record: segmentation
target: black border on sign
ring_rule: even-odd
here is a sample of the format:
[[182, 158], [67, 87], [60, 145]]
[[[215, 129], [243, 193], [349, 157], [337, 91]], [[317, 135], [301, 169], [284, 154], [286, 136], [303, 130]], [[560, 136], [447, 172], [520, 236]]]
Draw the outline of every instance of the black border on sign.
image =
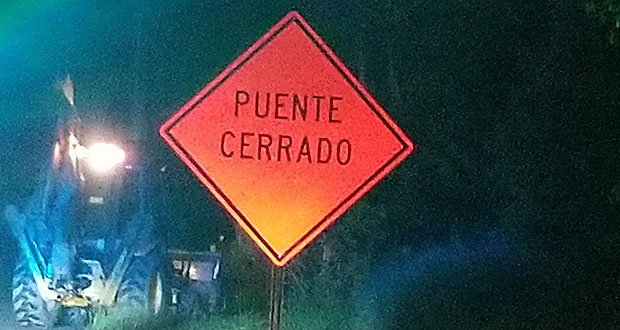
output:
[[[168, 127], [165, 132], [206, 180], [209, 182], [219, 195], [225, 200], [228, 205], [272, 254], [278, 261], [282, 261], [295, 248], [323, 224], [336, 212], [345, 204], [356, 195], [382, 172], [387, 167], [397, 159], [407, 148], [407, 144], [383, 116], [366, 97], [364, 94], [322, 46], [296, 17], [292, 17], [279, 28], [261, 44], [200, 98], [195, 101], [193, 105], [173, 122]], [[234, 204], [230, 199], [211, 178], [206, 171], [179, 142], [171, 133], [173, 127], [216, 89], [269, 43], [291, 23], [297, 24], [308, 37], [345, 79], [397, 139], [403, 147], [397, 152], [382, 166], [334, 208], [293, 244], [280, 256], [277, 253], [245, 216]]]

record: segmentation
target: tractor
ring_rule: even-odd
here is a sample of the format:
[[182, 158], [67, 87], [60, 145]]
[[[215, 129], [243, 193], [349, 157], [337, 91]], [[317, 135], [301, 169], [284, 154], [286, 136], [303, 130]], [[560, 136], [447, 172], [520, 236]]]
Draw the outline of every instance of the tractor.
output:
[[145, 183], [145, 170], [130, 143], [111, 129], [102, 129], [101, 125], [83, 122], [75, 109], [72, 80], [67, 76], [62, 89], [69, 104], [59, 119], [54, 144], [38, 179], [36, 189], [25, 206], [8, 205], [5, 209], [5, 215], [18, 246], [18, 251], [13, 274], [12, 299], [16, 319], [22, 326], [35, 326], [49, 328], [59, 324], [82, 327], [87, 325], [102, 312], [111, 308], [124, 309], [152, 314], [157, 314], [168, 309], [167, 305], [178, 299], [179, 289], [166, 291], [165, 284], [173, 265], [163, 246], [161, 236], [157, 234]]
[[75, 108], [72, 81], [68, 76], [62, 86], [69, 106], [58, 121], [55, 141], [37, 182], [37, 187], [26, 205], [20, 208], [12, 204], [5, 208], [5, 215], [18, 246], [18, 251], [13, 275], [12, 300], [16, 319], [22, 326], [35, 326], [49, 328], [59, 324], [82, 327], [92, 323], [97, 316], [113, 308], [128, 311], [128, 315], [152, 315], [164, 312], [177, 312], [182, 315], [197, 312], [199, 304], [206, 304], [209, 312], [214, 312], [220, 305], [219, 275], [221, 254], [213, 244], [208, 251], [187, 251], [173, 248], [166, 250], [165, 238], [151, 214], [152, 206], [146, 186], [146, 167], [123, 134], [96, 121], [83, 121]]

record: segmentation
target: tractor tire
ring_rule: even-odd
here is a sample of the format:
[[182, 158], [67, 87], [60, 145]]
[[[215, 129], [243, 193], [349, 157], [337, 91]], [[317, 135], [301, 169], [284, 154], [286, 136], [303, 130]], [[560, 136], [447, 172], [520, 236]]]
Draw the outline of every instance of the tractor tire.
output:
[[117, 294], [117, 307], [123, 309], [127, 308], [140, 313], [157, 314], [162, 313], [165, 299], [163, 285], [164, 281], [163, 274], [160, 270], [158, 258], [153, 253], [148, 255], [136, 257], [129, 266], [122, 281]]
[[27, 327], [35, 327], [50, 328], [54, 325], [56, 318], [55, 311], [48, 310], [47, 305], [40, 295], [35, 281], [29, 270], [26, 259], [21, 256], [17, 262], [13, 272], [12, 293], [12, 302], [17, 322], [22, 326]]
[[73, 330], [81, 330], [86, 329], [89, 324], [91, 324], [91, 319], [88, 311], [82, 308], [76, 307], [65, 307], [60, 310], [57, 317], [57, 321], [56, 325], [67, 327]]

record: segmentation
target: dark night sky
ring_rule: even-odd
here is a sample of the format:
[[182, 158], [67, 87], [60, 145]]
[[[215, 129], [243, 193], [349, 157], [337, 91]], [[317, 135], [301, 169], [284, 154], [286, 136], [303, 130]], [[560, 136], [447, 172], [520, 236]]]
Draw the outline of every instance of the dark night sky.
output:
[[[542, 308], [531, 318], [542, 322], [553, 320], [565, 328], [583, 328], [587, 315], [594, 315], [595, 325], [606, 329], [618, 314], [618, 290], [620, 179], [618, 147], [620, 140], [620, 78], [618, 50], [608, 45], [605, 32], [584, 12], [579, 1], [455, 1], [327, 2], [298, 1], [267, 4], [263, 1], [62, 1], [44, 5], [33, 1], [11, 6], [0, 18], [0, 204], [14, 203], [28, 197], [51, 138], [56, 116], [64, 104], [57, 84], [68, 72], [75, 83], [77, 106], [90, 115], [104, 116], [109, 123], [123, 122], [142, 131], [140, 146], [149, 163], [160, 200], [158, 215], [182, 242], [208, 238], [233, 229], [228, 218], [157, 136], [158, 126], [289, 10], [297, 9], [419, 147], [416, 152], [362, 200], [370, 216], [391, 222], [375, 234], [354, 229], [378, 260], [398, 258], [396, 251], [417, 249], [453, 241], [473, 242], [492, 232], [509, 246], [505, 256], [490, 263], [490, 286], [473, 288], [483, 300], [513, 283], [514, 300], [498, 297], [501, 306], [514, 304], [517, 316], [524, 320], [534, 306]], [[356, 226], [355, 220], [346, 216], [333, 230]], [[522, 295], [542, 294], [539, 301]], [[164, 165], [168, 170], [164, 175], [157, 170]], [[401, 304], [416, 304], [407, 298]]]

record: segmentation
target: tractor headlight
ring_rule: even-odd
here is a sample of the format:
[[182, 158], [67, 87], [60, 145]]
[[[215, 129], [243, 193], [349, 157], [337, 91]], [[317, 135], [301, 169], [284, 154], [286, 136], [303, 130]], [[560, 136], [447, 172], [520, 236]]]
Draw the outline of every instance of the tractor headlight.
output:
[[106, 143], [96, 143], [87, 148], [83, 148], [80, 153], [82, 154], [91, 168], [98, 172], [106, 172], [125, 161], [126, 155], [122, 149], [115, 145]]

